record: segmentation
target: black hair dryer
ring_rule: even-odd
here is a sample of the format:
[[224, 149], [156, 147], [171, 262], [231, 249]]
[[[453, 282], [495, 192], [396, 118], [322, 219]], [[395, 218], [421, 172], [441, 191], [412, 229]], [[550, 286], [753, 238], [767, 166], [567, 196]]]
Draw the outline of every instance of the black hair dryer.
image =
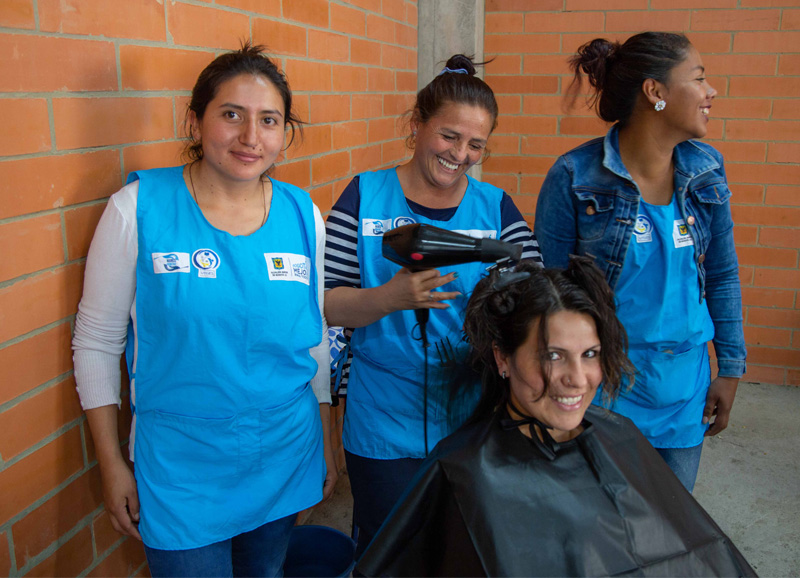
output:
[[[474, 238], [467, 235], [425, 224], [411, 224], [392, 229], [383, 235], [382, 254], [386, 258], [413, 271], [417, 271], [472, 262], [492, 263], [506, 259], [517, 261], [521, 258], [523, 246], [488, 238]], [[423, 345], [428, 346], [426, 328], [430, 309], [415, 309], [416, 318], [419, 324]]]

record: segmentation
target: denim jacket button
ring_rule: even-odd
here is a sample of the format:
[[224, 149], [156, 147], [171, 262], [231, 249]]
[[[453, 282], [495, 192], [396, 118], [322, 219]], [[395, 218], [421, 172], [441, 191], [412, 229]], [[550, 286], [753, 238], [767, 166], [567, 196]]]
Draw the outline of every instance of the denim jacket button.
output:
[[596, 211], [594, 207], [590, 205], [591, 206], [587, 206], [586, 210], [586, 214], [589, 215], [593, 215], [597, 212]]
[[698, 263], [702, 263], [701, 264], [705, 261], [705, 256], [704, 254], [700, 254], [698, 258]]
[[687, 222], [689, 226], [691, 226], [695, 224], [695, 218], [694, 216], [690, 216], [687, 218]]

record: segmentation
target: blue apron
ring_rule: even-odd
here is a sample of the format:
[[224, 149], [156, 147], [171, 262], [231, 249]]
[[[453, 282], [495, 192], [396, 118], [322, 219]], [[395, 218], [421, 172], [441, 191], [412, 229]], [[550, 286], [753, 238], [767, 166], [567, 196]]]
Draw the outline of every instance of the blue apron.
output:
[[[348, 405], [343, 434], [345, 449], [360, 456], [379, 459], [420, 458], [425, 456], [423, 396], [424, 372], [423, 346], [412, 335], [419, 337], [414, 311], [407, 310], [395, 312], [366, 327], [355, 329], [351, 343], [353, 357], [348, 384]], [[412, 223], [425, 223], [479, 237], [500, 238], [502, 190], [469, 178], [467, 190], [453, 217], [447, 221], [436, 221], [414, 213], [409, 207], [394, 169], [360, 174], [360, 198], [358, 236], [358, 251], [362, 289], [376, 287], [389, 281], [401, 267], [382, 257], [382, 234], [392, 228]], [[447, 310], [432, 309], [427, 327], [429, 347], [428, 447], [433, 448], [437, 442], [448, 434], [446, 377], [449, 369], [437, 353], [437, 346], [456, 357], [463, 356], [467, 348], [462, 336], [464, 312], [471, 293], [477, 283], [486, 273], [487, 264], [470, 263], [462, 265], [439, 268], [441, 275], [457, 270], [459, 278], [442, 287], [441, 291], [459, 291], [463, 295], [447, 302], [451, 305]]]
[[714, 328], [705, 299], [701, 302], [692, 238], [681, 216], [675, 195], [669, 205], [651, 205], [641, 201], [632, 241], [627, 252], [616, 290], [617, 313], [629, 336], [629, 357], [637, 369], [633, 390], [621, 394], [613, 408], [617, 412], [630, 418], [654, 446], [660, 448], [684, 448], [699, 445], [708, 426], [702, 423], [702, 416], [710, 380], [710, 369], [707, 342], [714, 337]]
[[320, 343], [322, 333], [314, 265], [316, 248], [313, 206], [306, 192], [275, 180], [268, 223], [249, 236], [234, 236], [210, 226], [187, 190], [179, 167], [131, 173], [129, 181], [139, 179], [135, 338], [128, 338], [128, 357], [135, 422], [135, 471], [141, 506], [140, 533], [148, 547], [171, 550], [195, 548], [224, 540], [318, 503], [325, 474], [318, 404], [309, 384], [317, 369], [308, 349]]

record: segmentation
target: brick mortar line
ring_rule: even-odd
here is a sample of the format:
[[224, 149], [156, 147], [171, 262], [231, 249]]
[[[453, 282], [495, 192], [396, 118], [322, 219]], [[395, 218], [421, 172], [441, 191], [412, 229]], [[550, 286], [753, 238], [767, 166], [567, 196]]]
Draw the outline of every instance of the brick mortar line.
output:
[[[1, 473], [12, 467], [70, 430], [79, 426], [86, 419], [84, 414], [68, 423], [52, 434], [41, 440], [7, 461], [3, 461], [0, 467], [0, 473]], [[12, 525], [16, 523], [60, 492], [67, 486], [89, 470], [97, 463], [95, 459], [88, 467], [84, 461], [80, 470], [69, 476], [62, 482], [26, 507], [20, 512], [10, 518], [5, 524]]]
[[[99, 204], [107, 201], [111, 196], [90, 200], [68, 205], [64, 205], [50, 209], [46, 209], [22, 214], [4, 218], [0, 218], [0, 226], [25, 220], [29, 218], [43, 217], [48, 215], [62, 213], [76, 209]], [[64, 263], [69, 262], [68, 253], [65, 252], [64, 259]], [[65, 223], [62, 218], [61, 225], [63, 229], [67, 229]], [[0, 282], [0, 290], [4, 287]], [[39, 273], [35, 271], [33, 274]], [[63, 240], [66, 242], [66, 238]]]
[[104, 561], [126, 541], [134, 538], [123, 536], [107, 549], [102, 557], [98, 556], [94, 558], [93, 562], [83, 571], [78, 576], [82, 578], [86, 576]]
[[[73, 314], [58, 320], [47, 324], [1, 343], [0, 344], [0, 351], [15, 345], [62, 325], [66, 322], [70, 322], [74, 319], [75, 315]], [[51, 271], [56, 268], [50, 268]]]
[[[40, 38], [75, 40], [112, 43], [118, 48], [125, 46], [135, 46], [176, 49], [197, 52], [212, 52], [218, 55], [233, 48], [223, 48], [212, 46], [200, 46], [189, 44], [176, 44], [165, 15], [165, 40], [157, 40], [75, 33], [68, 33], [17, 28], [0, 27], [0, 35], [34, 36]], [[326, 32], [349, 39], [363, 40], [400, 48], [415, 50], [419, 47], [373, 38], [366, 35], [339, 32], [331, 28], [324, 28], [309, 24], [287, 19], [263, 16], [251, 16], [249, 20], [250, 36], [252, 41], [252, 27], [256, 24], [256, 20], [285, 24], [319, 32]], [[411, 24], [389, 19], [391, 22], [413, 28]], [[209, 7], [208, 3], [199, 6]]]
[[[62, 546], [82, 530], [88, 526], [93, 526], [92, 522], [95, 516], [105, 510], [102, 504], [79, 521], [74, 527], [62, 534], [37, 555], [28, 559], [27, 563], [21, 568], [17, 570], [17, 576], [23, 576], [33, 568], [46, 560]], [[97, 558], [93, 555], [93, 561]]]
[[[0, 92], [0, 101], [16, 99], [43, 99], [47, 100], [80, 99], [143, 98], [149, 99], [156, 98], [178, 98], [191, 96], [191, 89], [179, 90], [163, 90], [121, 89], [123, 90], [93, 91], [30, 91]], [[395, 90], [391, 91], [373, 90], [368, 90], [353, 92], [347, 92], [332, 90], [293, 90], [293, 96], [346, 96], [379, 95], [416, 95], [415, 91], [409, 91]], [[501, 93], [501, 95], [538, 94], [553, 95], [553, 93]], [[393, 72], [412, 72], [404, 69], [383, 68]], [[367, 66], [353, 65], [353, 67], [365, 68]], [[786, 100], [798, 97], [785, 97]], [[759, 98], [757, 97], [741, 97], [745, 98]], [[766, 99], [773, 97], [762, 97]]]
[[[53, 388], [67, 380], [75, 372], [71, 369], [60, 376], [51, 379], [12, 399], [0, 405], [0, 415], [26, 401], [35, 397], [41, 393]], [[85, 417], [84, 414], [62, 426], [57, 430], [23, 451], [9, 459], [0, 461], [0, 471], [2, 471], [28, 456], [62, 434], [71, 429], [76, 425], [83, 423]], [[84, 466], [85, 468], [89, 460], [84, 460]]]
[[176, 138], [166, 139], [108, 145], [103, 145], [91, 147], [81, 147], [73, 149], [65, 149], [54, 151], [47, 151], [36, 153], [29, 153], [18, 155], [12, 155], [0, 156], [0, 165], [4, 162], [9, 162], [42, 158], [48, 158], [62, 156], [67, 156], [73, 154], [84, 154], [119, 149], [124, 149], [136, 146], [170, 143], [182, 140], [182, 137]]

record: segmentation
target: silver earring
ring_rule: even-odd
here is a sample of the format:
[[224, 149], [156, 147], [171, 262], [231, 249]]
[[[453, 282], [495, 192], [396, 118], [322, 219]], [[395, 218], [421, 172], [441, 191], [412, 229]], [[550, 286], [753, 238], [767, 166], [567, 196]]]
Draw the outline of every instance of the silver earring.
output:
[[412, 135], [415, 136], [416, 136], [417, 132], [416, 130], [412, 130]]
[[502, 377], [502, 379], [506, 379], [506, 373], [504, 370], [501, 375]]
[[657, 101], [654, 106], [655, 111], [659, 112], [663, 110], [666, 106], [666, 104], [665, 100], [661, 99], [661, 100]]

